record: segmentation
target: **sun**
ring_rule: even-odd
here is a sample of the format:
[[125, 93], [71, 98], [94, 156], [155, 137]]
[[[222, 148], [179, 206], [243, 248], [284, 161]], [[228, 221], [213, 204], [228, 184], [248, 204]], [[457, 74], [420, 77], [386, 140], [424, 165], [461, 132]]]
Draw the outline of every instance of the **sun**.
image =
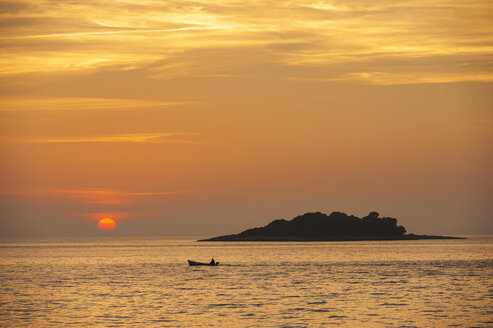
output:
[[116, 224], [114, 220], [110, 218], [104, 218], [98, 221], [98, 229], [101, 230], [113, 230], [116, 228]]

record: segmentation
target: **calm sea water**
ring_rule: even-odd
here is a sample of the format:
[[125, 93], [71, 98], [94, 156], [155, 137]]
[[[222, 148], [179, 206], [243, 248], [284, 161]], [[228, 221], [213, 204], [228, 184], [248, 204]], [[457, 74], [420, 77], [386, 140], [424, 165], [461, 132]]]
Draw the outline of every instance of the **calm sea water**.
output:
[[[60, 240], [4, 241], [0, 243], [0, 327], [328, 327], [332, 326], [355, 327], [493, 327], [493, 237], [474, 237], [466, 240], [407, 241], [377, 242], [198, 243], [189, 239], [72, 239]], [[186, 259], [209, 261], [212, 256], [222, 264], [216, 267], [189, 267]]]

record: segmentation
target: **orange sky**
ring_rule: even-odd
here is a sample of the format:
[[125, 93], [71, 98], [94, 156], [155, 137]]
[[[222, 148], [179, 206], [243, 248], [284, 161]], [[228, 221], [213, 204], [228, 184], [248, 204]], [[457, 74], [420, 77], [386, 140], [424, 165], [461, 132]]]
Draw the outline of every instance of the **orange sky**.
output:
[[290, 218], [308, 211], [342, 211], [360, 216], [375, 210], [386, 216], [394, 216], [411, 232], [454, 234], [493, 233], [493, 14], [492, 1], [285, 1], [208, 1], [106, 0], [74, 2], [21, 0], [0, 2], [0, 158], [0, 236], [14, 236], [99, 234], [97, 220], [109, 216], [117, 221], [117, 229], [111, 233], [129, 235], [215, 235], [236, 232], [280, 218]]

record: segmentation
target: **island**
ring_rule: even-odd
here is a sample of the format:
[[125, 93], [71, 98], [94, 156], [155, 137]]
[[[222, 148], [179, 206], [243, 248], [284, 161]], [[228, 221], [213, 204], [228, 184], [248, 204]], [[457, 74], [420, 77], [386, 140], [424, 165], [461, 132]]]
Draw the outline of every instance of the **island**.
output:
[[406, 229], [402, 226], [397, 225], [397, 219], [389, 217], [384, 217], [380, 218], [378, 212], [372, 212], [362, 218], [340, 212], [333, 212], [329, 215], [319, 212], [313, 212], [304, 214], [296, 217], [289, 221], [284, 219], [275, 220], [263, 227], [252, 228], [237, 234], [220, 236], [207, 239], [203, 239], [198, 241], [355, 241], [378, 240], [407, 240], [430, 239], [465, 239], [461, 237], [418, 235], [410, 233], [406, 233]]

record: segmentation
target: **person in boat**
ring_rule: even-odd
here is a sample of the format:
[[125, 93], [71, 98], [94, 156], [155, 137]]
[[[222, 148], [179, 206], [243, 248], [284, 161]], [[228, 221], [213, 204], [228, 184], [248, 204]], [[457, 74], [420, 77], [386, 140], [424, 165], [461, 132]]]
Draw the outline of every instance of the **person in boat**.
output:
[[209, 264], [212, 265], [216, 265], [216, 263], [213, 257]]

